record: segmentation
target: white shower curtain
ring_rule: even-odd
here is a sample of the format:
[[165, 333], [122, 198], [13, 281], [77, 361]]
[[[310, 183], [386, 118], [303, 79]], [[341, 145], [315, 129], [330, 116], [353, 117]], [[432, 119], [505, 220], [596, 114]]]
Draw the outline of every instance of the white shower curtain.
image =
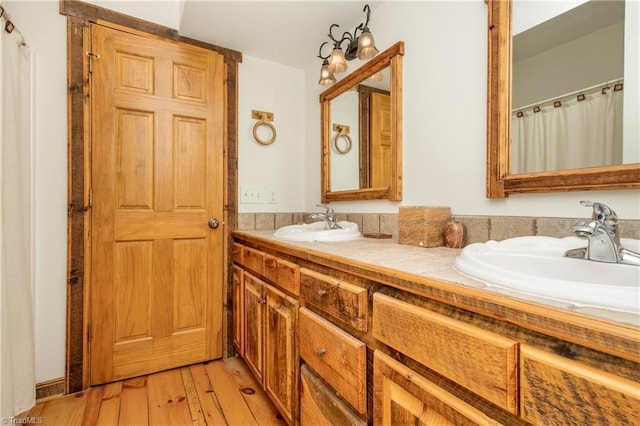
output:
[[1, 318], [0, 339], [0, 415], [3, 420], [30, 409], [35, 404], [35, 369], [32, 290], [31, 197], [31, 54], [17, 29], [10, 34], [3, 30], [6, 22], [2, 21], [0, 32], [0, 130], [1, 141], [0, 158], [0, 198], [1, 202], [0, 219], [0, 311]]
[[539, 113], [532, 110], [524, 111], [522, 117], [517, 116], [517, 111], [512, 114], [512, 159], [511, 169], [513, 173], [524, 173], [609, 165], [622, 164], [622, 125], [623, 91], [610, 89], [604, 94], [599, 90], [586, 95], [584, 101], [578, 101], [576, 96], [562, 101], [560, 107], [554, 107], [553, 103], [541, 106]]

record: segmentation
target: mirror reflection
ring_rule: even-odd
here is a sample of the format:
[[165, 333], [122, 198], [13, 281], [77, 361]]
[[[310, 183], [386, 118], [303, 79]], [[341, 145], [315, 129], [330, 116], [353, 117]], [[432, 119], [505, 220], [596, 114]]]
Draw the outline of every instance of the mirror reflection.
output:
[[386, 199], [397, 200], [402, 199], [402, 57], [404, 53], [404, 42], [398, 42], [320, 94], [322, 142], [322, 201]]
[[637, 147], [623, 146], [623, 130], [625, 45], [625, 1], [593, 1], [565, 1], [552, 4], [526, 1], [514, 1], [512, 7], [512, 101], [511, 124], [511, 172], [515, 174], [625, 164], [639, 161]]
[[[640, 52], [638, 34], [640, 30], [640, 3], [633, 1], [624, 2], [624, 59], [622, 148], [623, 164], [594, 166], [541, 171], [526, 173], [519, 171], [515, 173], [512, 164], [512, 85], [512, 8], [517, 3], [529, 3], [541, 7], [541, 2], [517, 0], [486, 0], [488, 7], [488, 61], [487, 112], [487, 178], [486, 195], [490, 198], [501, 198], [517, 193], [536, 193], [557, 191], [631, 189], [640, 187], [640, 150], [637, 120], [640, 106], [638, 95], [640, 68], [639, 56]], [[606, 56], [594, 46], [588, 57], [589, 63], [582, 68], [590, 69]], [[544, 2], [544, 9], [550, 9], [558, 4], [570, 2], [566, 1]], [[539, 97], [543, 100], [559, 95], [552, 94]], [[575, 4], [583, 4], [585, 0], [570, 0]], [[573, 151], [578, 154], [583, 147], [575, 146]], [[554, 82], [555, 76], [548, 76], [547, 83]], [[558, 112], [565, 108], [556, 108]], [[561, 68], [552, 66], [548, 69]]]
[[389, 187], [391, 183], [391, 116], [390, 111], [391, 99], [389, 67], [375, 74], [375, 78], [370, 78], [330, 101], [331, 148], [330, 153], [331, 191], [338, 191]]

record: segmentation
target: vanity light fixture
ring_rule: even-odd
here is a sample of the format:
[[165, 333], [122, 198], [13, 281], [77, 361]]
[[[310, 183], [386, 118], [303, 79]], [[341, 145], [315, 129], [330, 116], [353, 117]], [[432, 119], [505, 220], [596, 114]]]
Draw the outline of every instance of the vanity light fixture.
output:
[[[337, 39], [333, 34], [334, 27], [339, 28], [339, 24], [331, 24], [328, 36], [333, 42], [333, 50], [329, 56], [322, 56], [322, 48], [329, 42], [325, 42], [320, 46], [318, 58], [323, 59], [319, 84], [324, 85], [330, 85], [336, 82], [334, 74], [346, 71], [348, 66], [346, 62], [356, 58], [361, 59], [369, 59], [375, 56], [378, 52], [372, 35], [368, 27], [370, 16], [370, 8], [367, 3], [362, 10], [366, 13], [366, 21], [358, 25], [354, 30], [353, 34], [348, 32], [344, 32], [341, 38]], [[348, 43], [346, 50], [342, 51], [342, 45], [346, 40]], [[357, 35], [358, 31], [360, 31], [361, 35]]]

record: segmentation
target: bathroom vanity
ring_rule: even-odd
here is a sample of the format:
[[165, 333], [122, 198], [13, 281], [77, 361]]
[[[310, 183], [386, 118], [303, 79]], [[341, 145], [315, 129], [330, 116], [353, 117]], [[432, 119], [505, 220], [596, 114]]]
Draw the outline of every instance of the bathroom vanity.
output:
[[462, 275], [450, 268], [460, 250], [441, 247], [428, 249], [399, 245], [389, 240], [364, 239], [330, 243], [281, 241], [272, 236], [272, 231], [235, 231], [233, 250], [233, 341], [236, 351], [242, 356], [289, 424], [318, 425], [485, 424], [558, 424], [621, 425], [636, 424], [640, 415], [640, 327], [626, 322], [629, 316], [602, 318], [561, 303], [524, 299], [487, 290], [485, 285]]

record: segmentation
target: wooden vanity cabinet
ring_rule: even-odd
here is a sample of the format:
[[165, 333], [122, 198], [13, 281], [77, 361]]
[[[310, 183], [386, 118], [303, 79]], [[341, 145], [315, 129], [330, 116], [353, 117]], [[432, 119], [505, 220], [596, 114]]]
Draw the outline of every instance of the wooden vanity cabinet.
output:
[[[243, 312], [233, 317], [245, 325], [233, 327], [235, 346], [244, 347], [244, 359], [289, 422], [304, 425], [490, 425], [637, 425], [640, 414], [640, 361], [626, 348], [627, 355], [619, 356], [620, 348], [592, 347], [576, 343], [568, 333], [580, 326], [602, 333], [600, 326], [586, 318], [570, 317], [576, 322], [558, 321], [559, 328], [544, 332], [525, 323], [513, 324], [511, 318], [498, 311], [475, 312], [421, 293], [421, 285], [429, 286], [416, 277], [404, 274], [405, 288], [395, 282], [398, 272], [368, 271], [331, 255], [300, 253], [287, 246], [281, 248], [267, 244], [264, 253], [254, 248], [233, 257], [248, 261], [251, 266], [234, 268], [234, 297], [244, 298], [233, 303], [234, 309], [242, 308]], [[544, 312], [559, 318], [557, 309], [537, 307], [533, 314]], [[618, 334], [608, 333], [613, 337], [636, 330], [619, 328]], [[275, 280], [296, 281], [277, 287]], [[497, 295], [496, 308], [502, 302]]]
[[[256, 259], [262, 259], [266, 262], [267, 256], [258, 250], [240, 247], [246, 253], [250, 253], [248, 257], [252, 272], [234, 265], [234, 297], [239, 297], [242, 301], [234, 301], [233, 319], [243, 324], [242, 331], [237, 330], [238, 326], [234, 324], [234, 342], [242, 347], [237, 353], [243, 357], [250, 369], [285, 419], [290, 425], [297, 422], [298, 401], [299, 363], [297, 344], [297, 320], [299, 304], [297, 300], [255, 274], [255, 270], [269, 270]], [[298, 284], [285, 281], [283, 277], [292, 277], [297, 280], [296, 265], [283, 263], [284, 274], [276, 272], [281, 268], [276, 266], [270, 269], [275, 273], [274, 277], [286, 288], [296, 288]], [[236, 287], [236, 278], [242, 281]]]

